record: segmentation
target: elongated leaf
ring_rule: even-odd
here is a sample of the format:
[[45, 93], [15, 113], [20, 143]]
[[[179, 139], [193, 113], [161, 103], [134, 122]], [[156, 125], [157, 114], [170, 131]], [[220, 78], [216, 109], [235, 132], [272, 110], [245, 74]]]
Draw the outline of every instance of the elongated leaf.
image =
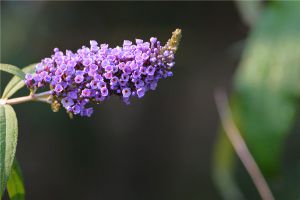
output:
[[[14, 76], [9, 82], [5, 88], [3, 92], [2, 98], [8, 98], [12, 96], [14, 94], [20, 89], [25, 86], [24, 80], [19, 78], [18, 76]], [[25, 74], [28, 73], [34, 73], [36, 64], [32, 64], [28, 66], [23, 68], [22, 70]]]
[[12, 170], [7, 183], [7, 189], [10, 199], [11, 200], [24, 200], [25, 198], [25, 192], [23, 179], [21, 171], [19, 164], [15, 158], [13, 165]]
[[4, 71], [10, 73], [19, 77], [22, 79], [26, 78], [25, 77], [25, 73], [22, 70], [15, 66], [8, 64], [2, 64], [1, 62], [0, 67], [0, 71]]
[[5, 108], [4, 106], [0, 106], [0, 143], [0, 199], [1, 199], [5, 186], [5, 164], [4, 166], [5, 161], [5, 157], [6, 141], [5, 143], [6, 137], [6, 123]]
[[0, 189], [0, 195], [2, 196], [9, 176], [10, 174], [12, 165], [14, 160], [17, 142], [18, 128], [16, 115], [13, 109], [10, 105], [1, 105], [0, 108], [0, 123], [1, 127], [0, 134], [0, 175], [1, 178], [0, 183], [1, 188]]

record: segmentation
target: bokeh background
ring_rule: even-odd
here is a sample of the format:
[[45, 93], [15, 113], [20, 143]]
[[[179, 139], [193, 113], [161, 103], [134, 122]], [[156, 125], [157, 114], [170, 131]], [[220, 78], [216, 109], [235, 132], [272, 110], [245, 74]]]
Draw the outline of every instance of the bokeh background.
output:
[[[83, 45], [89, 45], [89, 40], [94, 39], [101, 43], [108, 43], [112, 46], [120, 45], [124, 39], [134, 40], [135, 38], [148, 39], [152, 36], [157, 36], [164, 44], [170, 36], [173, 30], [180, 27], [183, 31], [183, 38], [176, 56], [176, 64], [173, 77], [160, 82], [157, 91], [148, 93], [143, 99], [135, 100], [128, 106], [115, 98], [95, 107], [94, 115], [90, 118], [75, 118], [71, 120], [63, 110], [54, 114], [48, 105], [40, 103], [29, 103], [15, 106], [19, 122], [19, 137], [17, 156], [22, 168], [26, 186], [26, 198], [32, 200], [83, 200], [101, 199], [110, 200], [152, 200], [221, 199], [212, 181], [211, 174], [212, 155], [219, 123], [213, 96], [216, 87], [230, 88], [233, 76], [242, 52], [244, 41], [248, 34], [249, 28], [241, 21], [235, 2], [9, 2], [1, 2], [1, 63], [8, 63], [21, 67], [37, 62], [43, 58], [51, 55], [54, 47], [75, 50]], [[296, 145], [297, 137], [292, 135], [289, 141], [291, 150]], [[9, 80], [9, 76], [1, 73], [1, 85]], [[294, 158], [297, 152], [287, 151], [290, 159]], [[247, 187], [256, 192], [250, 182]], [[25, 90], [17, 95], [27, 94]]]

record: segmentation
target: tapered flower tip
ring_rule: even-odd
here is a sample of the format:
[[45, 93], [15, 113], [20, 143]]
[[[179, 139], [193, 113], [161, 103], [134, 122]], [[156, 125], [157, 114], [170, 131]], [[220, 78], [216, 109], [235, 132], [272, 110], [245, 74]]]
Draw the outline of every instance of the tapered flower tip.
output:
[[172, 34], [172, 37], [169, 39], [164, 47], [164, 51], [166, 49], [173, 51], [175, 53], [177, 50], [182, 36], [182, 32], [181, 29], [177, 28]]

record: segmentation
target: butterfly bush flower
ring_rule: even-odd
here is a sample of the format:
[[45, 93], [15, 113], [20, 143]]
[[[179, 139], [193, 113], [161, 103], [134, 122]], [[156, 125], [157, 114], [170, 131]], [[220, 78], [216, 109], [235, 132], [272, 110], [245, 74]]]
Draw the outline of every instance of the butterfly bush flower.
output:
[[84, 46], [75, 52], [68, 50], [64, 53], [55, 47], [53, 55], [49, 58], [44, 59], [36, 66], [35, 74], [26, 74], [25, 80], [26, 86], [35, 91], [37, 88], [50, 87], [52, 107], [55, 111], [61, 104], [69, 113], [84, 116], [91, 116], [93, 109], [88, 106], [92, 103], [98, 103], [108, 99], [114, 95], [119, 96], [127, 105], [130, 101], [130, 97], [142, 98], [149, 90], [155, 90], [160, 79], [169, 77], [173, 75], [172, 70], [174, 63], [175, 54], [181, 37], [181, 30], [176, 28], [171, 38], [164, 46], [155, 37], [151, 37], [149, 42], [145, 42], [140, 39], [136, 39], [134, 43], [128, 40], [124, 40], [123, 45], [112, 48], [105, 44], [98, 44], [95, 40], [91, 40], [89, 47]]

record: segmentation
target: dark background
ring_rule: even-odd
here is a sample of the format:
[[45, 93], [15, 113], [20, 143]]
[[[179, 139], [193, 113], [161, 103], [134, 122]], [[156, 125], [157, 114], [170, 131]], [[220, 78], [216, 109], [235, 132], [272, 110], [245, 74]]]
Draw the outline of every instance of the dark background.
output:
[[[115, 97], [102, 104], [94, 106], [95, 112], [91, 118], [75, 118], [71, 120], [63, 110], [54, 114], [48, 105], [40, 103], [29, 103], [15, 106], [19, 122], [19, 137], [17, 156], [21, 164], [26, 185], [26, 195], [28, 200], [92, 200], [96, 199], [115, 200], [168, 200], [221, 199], [211, 179], [211, 158], [219, 122], [213, 98], [214, 89], [218, 87], [229, 87], [240, 56], [242, 41], [246, 38], [248, 29], [241, 21], [234, 3], [230, 2], [121, 2], [1, 2], [1, 62], [23, 67], [32, 63], [38, 62], [43, 58], [51, 55], [54, 47], [73, 50], [89, 44], [89, 40], [94, 39], [101, 43], [108, 43], [112, 46], [120, 45], [124, 39], [134, 40], [135, 38], [148, 39], [152, 36], [157, 36], [164, 44], [177, 26], [183, 30], [183, 39], [176, 57], [176, 65], [173, 78], [161, 81], [156, 92], [148, 92], [144, 99], [135, 100], [128, 107]], [[8, 80], [9, 76], [1, 75], [1, 85]], [[18, 95], [26, 94], [25, 90]]]

